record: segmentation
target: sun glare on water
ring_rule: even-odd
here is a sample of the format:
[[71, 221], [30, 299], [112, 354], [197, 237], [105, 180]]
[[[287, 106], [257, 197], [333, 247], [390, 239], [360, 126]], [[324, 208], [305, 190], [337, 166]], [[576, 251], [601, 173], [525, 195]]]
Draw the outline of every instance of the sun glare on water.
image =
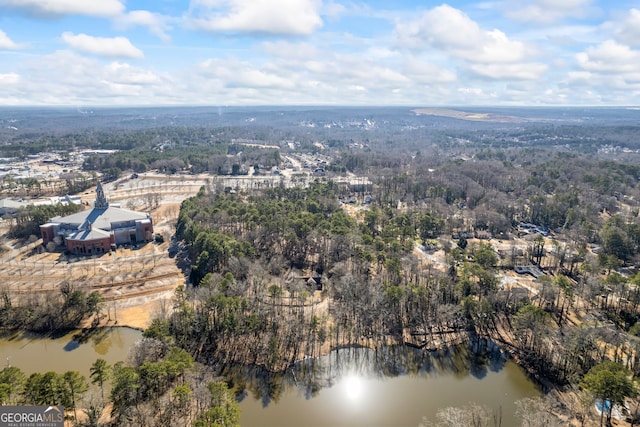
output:
[[357, 401], [361, 399], [364, 393], [364, 382], [362, 378], [356, 375], [351, 374], [344, 378], [344, 382], [345, 396], [351, 401]]

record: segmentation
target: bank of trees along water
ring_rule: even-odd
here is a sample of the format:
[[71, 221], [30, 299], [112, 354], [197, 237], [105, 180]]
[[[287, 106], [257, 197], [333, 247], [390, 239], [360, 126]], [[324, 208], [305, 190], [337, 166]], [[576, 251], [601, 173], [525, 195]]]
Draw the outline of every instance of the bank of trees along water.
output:
[[[239, 409], [234, 395], [229, 389], [226, 383], [218, 381], [211, 375], [194, 375], [194, 362], [190, 355], [183, 350], [160, 340], [146, 338], [135, 351], [132, 365], [119, 362], [112, 366], [98, 358], [91, 367], [89, 380], [77, 371], [36, 373], [27, 376], [19, 368], [8, 366], [0, 371], [0, 405], [64, 405], [66, 418], [74, 425], [83, 426], [111, 425], [116, 426], [170, 426], [179, 425], [210, 426], [237, 426], [239, 421]], [[109, 414], [105, 417], [106, 408], [111, 408]]]
[[98, 360], [92, 367], [92, 382], [101, 383], [110, 379], [111, 383], [109, 398], [100, 409], [110, 402], [112, 406], [110, 425], [136, 426], [140, 425], [159, 426], [189, 425], [200, 426], [238, 426], [240, 412], [233, 391], [228, 388], [227, 384], [201, 366], [195, 366], [193, 358], [183, 349], [171, 344], [171, 339], [157, 322], [144, 333], [145, 337], [133, 351], [131, 364], [119, 362], [112, 367], [104, 366], [98, 367]]
[[5, 334], [21, 331], [29, 331], [49, 333], [59, 331], [69, 331], [80, 327], [85, 320], [99, 321], [102, 310], [101, 304], [103, 299], [99, 292], [95, 291], [88, 293], [75, 287], [71, 282], [65, 281], [61, 286], [59, 294], [45, 293], [35, 293], [12, 295], [11, 291], [6, 289], [0, 290], [0, 331]]
[[[177, 226], [177, 236], [188, 242], [188, 253], [193, 262], [190, 276], [196, 287], [179, 293], [176, 304], [177, 310], [170, 320], [171, 328], [178, 342], [197, 355], [216, 354], [223, 360], [252, 362], [280, 369], [303, 355], [318, 355], [323, 345], [381, 344], [391, 337], [401, 342], [404, 330], [424, 330], [459, 331], [466, 325], [458, 303], [466, 295], [454, 289], [450, 274], [422, 270], [419, 259], [413, 254], [417, 229], [426, 236], [436, 233], [442, 222], [431, 220], [428, 213], [419, 212], [396, 215], [391, 209], [373, 208], [365, 212], [361, 221], [352, 218], [337, 203], [337, 185], [329, 183], [318, 183], [307, 188], [271, 189], [244, 199], [233, 195], [215, 194], [203, 189], [197, 197], [183, 203]], [[476, 267], [473, 277], [488, 275], [483, 267]], [[320, 287], [325, 290], [320, 296], [314, 292]]]
[[26, 376], [19, 368], [9, 366], [0, 371], [0, 404], [5, 405], [61, 405], [77, 417], [77, 404], [88, 388], [86, 378], [76, 371], [68, 371], [62, 374], [54, 372], [36, 373]]

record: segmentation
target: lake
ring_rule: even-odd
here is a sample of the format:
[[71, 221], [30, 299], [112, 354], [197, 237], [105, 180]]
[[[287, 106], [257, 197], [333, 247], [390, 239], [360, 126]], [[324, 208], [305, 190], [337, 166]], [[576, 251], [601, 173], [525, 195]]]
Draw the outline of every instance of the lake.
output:
[[[308, 359], [295, 364], [283, 374], [270, 373], [260, 368], [235, 366], [225, 368], [222, 374], [245, 391], [239, 395], [242, 427], [397, 426], [418, 426], [425, 416], [433, 420], [438, 409], [450, 406], [463, 406], [473, 402], [502, 413], [502, 426], [517, 425], [514, 401], [526, 397], [540, 396], [540, 391], [528, 378], [520, 367], [506, 357], [495, 344], [480, 339], [474, 346], [458, 346], [439, 352], [424, 351], [401, 346], [374, 350], [359, 348], [341, 349], [319, 359]], [[141, 332], [130, 328], [114, 327], [99, 330], [88, 336], [79, 336], [77, 331], [54, 337], [24, 333], [0, 339], [0, 361], [18, 367], [28, 375], [34, 372], [77, 370], [88, 378], [91, 364], [99, 357], [111, 364], [127, 360], [129, 351], [142, 337]]]
[[317, 361], [309, 361], [299, 364], [282, 377], [263, 373], [255, 376], [259, 379], [249, 384], [241, 402], [241, 426], [246, 427], [292, 426], [299, 427], [342, 426], [418, 426], [424, 417], [434, 420], [438, 409], [450, 406], [463, 406], [473, 402], [502, 413], [502, 426], [517, 425], [515, 401], [523, 398], [541, 396], [540, 391], [529, 379], [521, 368], [502, 354], [497, 347], [491, 346], [474, 355], [474, 349], [461, 346], [442, 352], [431, 353], [402, 347], [380, 351], [365, 349], [343, 349]]
[[90, 367], [98, 358], [104, 359], [111, 365], [119, 361], [126, 361], [131, 347], [142, 338], [142, 333], [134, 329], [122, 327], [113, 327], [95, 330], [91, 335], [81, 335], [79, 330], [51, 337], [40, 334], [20, 333], [0, 339], [0, 362], [3, 366], [10, 365], [18, 367], [27, 375], [36, 372], [54, 371], [59, 373], [63, 373], [69, 370], [76, 370], [88, 378]]

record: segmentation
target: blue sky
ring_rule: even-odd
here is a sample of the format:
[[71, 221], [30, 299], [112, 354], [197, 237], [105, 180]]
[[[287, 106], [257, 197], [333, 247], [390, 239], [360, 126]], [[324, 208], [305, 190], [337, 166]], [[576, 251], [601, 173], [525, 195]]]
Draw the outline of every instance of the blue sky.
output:
[[390, 105], [425, 106], [504, 105], [545, 105], [636, 106], [640, 104], [640, 0], [548, 0], [428, 1], [247, 0], [0, 0], [0, 105], [132, 106], [155, 105]]

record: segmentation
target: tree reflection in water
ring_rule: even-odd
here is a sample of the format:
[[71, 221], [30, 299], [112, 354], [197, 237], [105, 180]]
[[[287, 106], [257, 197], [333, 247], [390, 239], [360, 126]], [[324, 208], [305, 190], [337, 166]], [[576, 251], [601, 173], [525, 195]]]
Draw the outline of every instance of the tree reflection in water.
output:
[[405, 375], [427, 378], [431, 376], [449, 374], [461, 380], [470, 375], [479, 379], [484, 378], [489, 371], [498, 372], [504, 367], [507, 357], [494, 342], [483, 339], [476, 339], [468, 343], [436, 351], [427, 351], [404, 346], [394, 346], [375, 349], [353, 347], [334, 350], [328, 355], [317, 359], [307, 358], [292, 365], [283, 373], [270, 372], [261, 367], [232, 365], [224, 368], [220, 373], [236, 388], [238, 400], [242, 400], [250, 395], [262, 402], [263, 407], [276, 403], [287, 388], [294, 387], [303, 392], [306, 399], [311, 399], [323, 389], [344, 382], [346, 397], [354, 400], [364, 392], [362, 379], [381, 379]]

